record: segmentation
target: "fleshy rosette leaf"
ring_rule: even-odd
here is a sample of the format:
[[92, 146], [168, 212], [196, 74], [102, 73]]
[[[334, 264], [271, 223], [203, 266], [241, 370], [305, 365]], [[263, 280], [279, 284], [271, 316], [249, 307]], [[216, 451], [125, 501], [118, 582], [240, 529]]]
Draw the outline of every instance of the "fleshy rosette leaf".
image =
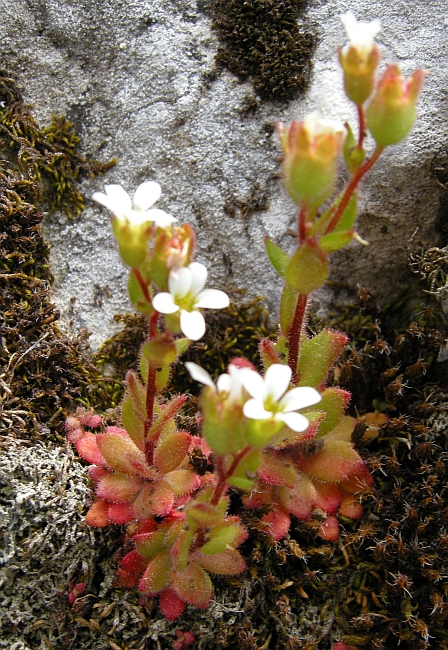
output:
[[347, 336], [343, 333], [330, 330], [325, 330], [303, 342], [301, 346], [298, 358], [298, 374], [300, 378], [298, 386], [320, 386], [325, 380], [330, 370], [342, 352], [348, 340]]

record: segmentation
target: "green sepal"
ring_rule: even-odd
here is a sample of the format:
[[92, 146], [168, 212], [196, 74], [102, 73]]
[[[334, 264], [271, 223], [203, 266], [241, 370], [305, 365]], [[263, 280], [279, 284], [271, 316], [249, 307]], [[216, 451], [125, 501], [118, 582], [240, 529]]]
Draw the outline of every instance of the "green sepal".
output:
[[327, 257], [315, 239], [306, 239], [300, 246], [289, 262], [286, 270], [285, 279], [288, 285], [301, 294], [307, 295], [323, 284], [328, 276], [329, 270]]
[[282, 421], [276, 421], [272, 418], [265, 420], [255, 420], [249, 419], [246, 429], [246, 437], [249, 444], [256, 449], [263, 449], [272, 439], [275, 436], [286, 426]]
[[222, 456], [231, 454], [235, 454], [242, 450], [247, 444], [244, 428], [244, 418], [241, 404], [226, 401], [217, 393], [211, 388], [205, 388], [200, 399], [203, 415], [202, 434], [210, 448], [216, 453]]
[[318, 387], [323, 383], [329, 371], [341, 353], [348, 340], [345, 334], [331, 330], [324, 330], [315, 336], [302, 342], [299, 353], [297, 368], [300, 379], [297, 386], [305, 386]]
[[[131, 270], [128, 282], [128, 292], [131, 301], [139, 312], [144, 313], [151, 316], [155, 313], [151, 303], [148, 302], [133, 270]], [[152, 300], [153, 292], [151, 287], [148, 283], [148, 292]]]
[[241, 490], [248, 491], [252, 489], [261, 460], [261, 449], [251, 449], [239, 462], [231, 476], [228, 477], [227, 482], [231, 485]]
[[287, 267], [290, 260], [289, 256], [281, 249], [268, 238], [266, 236], [265, 241], [266, 250], [270, 261], [275, 270], [279, 273], [280, 276], [285, 277]]
[[359, 148], [358, 146], [352, 130], [349, 124], [345, 122], [345, 126], [347, 130], [346, 138], [344, 143], [343, 152], [344, 158], [347, 168], [351, 175], [355, 175], [363, 163], [365, 158], [365, 152], [363, 148]]
[[300, 294], [297, 290], [286, 284], [283, 289], [280, 306], [280, 325], [282, 333], [287, 337], [290, 328], [293, 321], [298, 299]]
[[319, 243], [323, 251], [327, 254], [329, 254], [344, 247], [350, 243], [353, 237], [353, 230], [347, 231], [336, 231], [325, 235], [321, 238]]

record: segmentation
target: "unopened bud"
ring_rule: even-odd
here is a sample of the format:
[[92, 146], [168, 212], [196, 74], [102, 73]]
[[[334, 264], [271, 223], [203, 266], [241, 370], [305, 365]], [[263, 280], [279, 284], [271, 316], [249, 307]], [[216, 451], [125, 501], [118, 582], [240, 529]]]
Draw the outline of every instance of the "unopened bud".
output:
[[374, 40], [380, 29], [380, 21], [376, 20], [369, 23], [365, 22], [358, 22], [352, 13], [349, 12], [341, 17], [350, 40], [350, 44], [343, 49], [339, 49], [339, 59], [344, 72], [344, 86], [347, 97], [357, 105], [361, 106], [373, 92], [375, 81], [375, 72], [380, 59], [380, 51]]
[[375, 94], [367, 109], [366, 114], [368, 127], [378, 146], [383, 147], [397, 143], [404, 139], [411, 129], [416, 118], [416, 104], [425, 75], [424, 70], [418, 70], [408, 79], [404, 81], [399, 68], [397, 64], [393, 64], [388, 67], [379, 83]]
[[336, 121], [327, 119], [321, 119], [313, 112], [305, 118], [303, 122], [293, 121], [289, 128], [280, 123], [278, 129], [280, 140], [285, 153], [285, 158], [283, 167], [285, 187], [293, 200], [298, 204], [305, 204], [315, 208], [321, 205], [332, 193], [336, 177], [336, 163], [341, 150], [346, 131], [344, 127]]

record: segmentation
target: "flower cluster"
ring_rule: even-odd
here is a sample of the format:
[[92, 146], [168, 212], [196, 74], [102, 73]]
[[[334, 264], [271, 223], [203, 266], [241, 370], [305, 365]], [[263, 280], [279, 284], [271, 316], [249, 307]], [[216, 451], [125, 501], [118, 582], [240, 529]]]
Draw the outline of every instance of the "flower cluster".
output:
[[[128, 371], [119, 426], [105, 426], [100, 416], [80, 409], [66, 420], [67, 436], [88, 464], [96, 496], [85, 521], [92, 526], [127, 524], [127, 537], [134, 547], [123, 555], [118, 570], [118, 584], [137, 588], [145, 597], [158, 597], [162, 613], [172, 621], [189, 605], [206, 609], [213, 593], [212, 574], [227, 576], [242, 573], [247, 567], [239, 548], [250, 534], [236, 512], [236, 503], [259, 514], [259, 528], [276, 541], [288, 534], [292, 517], [313, 523], [319, 537], [335, 541], [339, 534], [338, 515], [360, 519], [363, 513], [360, 497], [371, 489], [373, 481], [351, 438], [358, 421], [345, 413], [351, 394], [335, 385], [328, 386], [328, 379], [348, 340], [344, 333], [327, 329], [313, 335], [305, 327], [311, 293], [325, 282], [329, 272], [328, 256], [355, 238], [356, 194], [360, 181], [378, 159], [384, 147], [400, 141], [412, 127], [423, 74], [420, 70], [404, 83], [397, 65], [389, 66], [376, 86], [375, 75], [380, 56], [375, 40], [380, 22], [358, 23], [350, 12], [342, 18], [351, 42], [339, 52], [346, 95], [357, 107], [359, 123], [357, 141], [351, 128], [313, 114], [278, 130], [284, 153], [284, 186], [297, 204], [297, 249], [289, 256], [268, 238], [265, 242], [269, 259], [283, 281], [278, 338], [259, 342], [263, 373], [258, 372], [250, 359], [234, 358], [216, 381], [199, 365], [189, 361], [185, 364], [192, 378], [202, 383], [200, 433], [179, 429], [179, 416], [188, 396], [166, 395], [171, 369], [192, 342], [200, 340], [207, 331], [202, 309], [226, 309], [230, 299], [222, 290], [206, 289], [207, 267], [194, 260], [196, 238], [190, 224], [177, 225], [174, 218], [153, 206], [161, 196], [160, 185], [151, 181], [139, 185], [132, 200], [119, 185], [110, 185], [92, 197], [112, 212], [112, 225], [123, 261], [130, 266], [129, 295], [136, 309], [147, 316], [148, 337], [141, 349], [139, 372]], [[350, 180], [328, 209], [320, 208], [335, 190], [339, 156], [343, 153]], [[377, 144], [371, 159], [366, 159], [363, 143], [368, 132]], [[179, 631], [177, 647], [186, 647], [195, 637]], [[70, 597], [73, 602], [78, 592], [73, 587]], [[234, 492], [239, 492], [238, 502], [232, 502]]]

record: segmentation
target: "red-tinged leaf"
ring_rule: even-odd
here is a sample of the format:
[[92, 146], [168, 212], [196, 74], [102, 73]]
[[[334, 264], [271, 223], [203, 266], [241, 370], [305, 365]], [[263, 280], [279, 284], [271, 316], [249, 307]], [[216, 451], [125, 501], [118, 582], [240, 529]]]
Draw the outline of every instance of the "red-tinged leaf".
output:
[[114, 585], [120, 588], [132, 588], [136, 586], [139, 581], [140, 577], [138, 574], [130, 573], [119, 567], [117, 570]]
[[315, 503], [314, 502], [315, 507], [320, 509], [329, 514], [335, 514], [340, 506], [342, 498], [341, 492], [336, 484], [314, 481], [314, 485], [316, 490], [317, 496]]
[[181, 395], [171, 399], [171, 400], [164, 405], [154, 423], [148, 432], [147, 436], [149, 440], [157, 440], [166, 426], [172, 423], [172, 419], [184, 404], [187, 398], [186, 395]]
[[211, 579], [208, 573], [204, 572], [205, 578], [205, 587], [201, 597], [195, 604], [196, 607], [200, 609], [205, 610], [208, 608], [213, 591], [213, 587]]
[[349, 416], [343, 416], [339, 423], [325, 436], [325, 441], [337, 440], [344, 441], [350, 443], [351, 441], [353, 432], [358, 423], [358, 420]]
[[276, 436], [273, 437], [269, 444], [269, 446], [277, 450], [282, 450], [289, 446], [298, 444], [315, 436], [325, 416], [322, 412], [307, 410], [302, 412], [309, 421], [309, 425], [305, 431], [301, 432], [295, 432], [291, 429], [285, 428]]
[[296, 485], [291, 489], [284, 487], [280, 488], [280, 496], [281, 502], [285, 509], [299, 518], [303, 520], [307, 518], [312, 510], [317, 497], [316, 490], [313, 483], [309, 477], [302, 472], [298, 472], [297, 476]]
[[112, 434], [122, 438], [128, 439], [129, 437], [127, 432], [124, 428], [120, 427], [112, 426], [108, 426], [105, 433], [110, 434]]
[[259, 353], [262, 360], [263, 365], [266, 370], [270, 365], [280, 363], [278, 356], [273, 346], [273, 344], [270, 340], [263, 338], [259, 344]]
[[136, 515], [141, 518], [153, 516], [167, 516], [174, 506], [175, 496], [173, 489], [167, 482], [163, 480], [158, 481], [147, 485], [137, 496], [133, 504]]
[[345, 643], [340, 642], [336, 642], [333, 646], [333, 650], [358, 650], [358, 648], [354, 646], [345, 644]]
[[138, 449], [134, 442], [130, 438], [126, 438], [110, 433], [96, 435], [98, 447], [107, 464], [112, 470], [133, 476], [140, 476], [150, 478], [155, 478], [155, 470], [147, 466], [144, 453]]
[[272, 510], [263, 516], [261, 520], [263, 527], [266, 531], [275, 541], [279, 541], [285, 537], [289, 530], [291, 521], [290, 520], [290, 515], [282, 510]]
[[[75, 444], [79, 439], [83, 438], [87, 434], [82, 427], [78, 426], [77, 428], [69, 429], [69, 428], [66, 423], [67, 433], [67, 439], [73, 444]], [[75, 417], [72, 419], [77, 421]]]
[[186, 494], [190, 494], [198, 488], [201, 484], [200, 477], [191, 470], [178, 470], [167, 473], [164, 477], [164, 480], [171, 486], [174, 492], [175, 496], [182, 496]]
[[195, 605], [200, 602], [204, 593], [207, 589], [207, 575], [197, 562], [191, 562], [188, 567], [184, 572], [180, 573], [177, 572], [173, 573], [172, 587], [179, 597], [188, 603]]
[[94, 527], [103, 527], [109, 525], [108, 514], [108, 502], [101, 500], [94, 502], [87, 513], [85, 520], [87, 525]]
[[81, 457], [88, 462], [97, 465], [106, 465], [105, 460], [97, 444], [97, 435], [87, 433], [74, 444], [78, 452]]
[[190, 549], [193, 539], [193, 533], [190, 531], [185, 529], [180, 532], [171, 549], [171, 555], [174, 570], [179, 573], [186, 571], [189, 561]]
[[374, 485], [374, 481], [367, 467], [363, 464], [364, 465], [358, 469], [354, 474], [350, 476], [348, 480], [344, 482], [341, 486], [342, 490], [345, 492], [357, 495], [365, 492]]
[[324, 421], [320, 424], [319, 429], [318, 436], [326, 435], [336, 427], [342, 418], [351, 396], [349, 392], [341, 389], [332, 387], [321, 392], [321, 401], [314, 407], [322, 411], [326, 414]]
[[120, 562], [119, 567], [123, 569], [127, 572], [137, 575], [141, 575], [146, 568], [148, 563], [146, 558], [142, 557], [136, 550], [132, 550], [124, 556]]
[[73, 604], [76, 600], [79, 597], [84, 593], [86, 585], [87, 584], [83, 582], [81, 583], [77, 583], [70, 592], [68, 596], [68, 600], [70, 604]]
[[140, 381], [136, 372], [131, 370], [126, 373], [125, 380], [129, 396], [132, 402], [135, 411], [139, 418], [144, 421], [146, 418], [146, 388]]
[[212, 528], [208, 541], [200, 548], [200, 552], [207, 555], [219, 554], [229, 548], [234, 548], [244, 542], [248, 535], [247, 529], [240, 523], [238, 517], [231, 517], [216, 526]]
[[130, 534], [133, 538], [134, 535], [147, 533], [155, 531], [159, 528], [159, 524], [152, 518], [148, 518], [139, 522], [136, 529]]
[[88, 468], [88, 473], [94, 483], [96, 484], [104, 477], [109, 475], [110, 474], [110, 470], [109, 470], [103, 466], [101, 466], [93, 465]]
[[339, 534], [339, 526], [337, 518], [333, 515], [329, 515], [320, 525], [318, 535], [323, 539], [330, 541], [337, 541]]
[[361, 519], [364, 513], [362, 506], [357, 498], [350, 494], [343, 494], [342, 499], [341, 506], [340, 504], [339, 514], [354, 519]]
[[113, 474], [108, 472], [108, 475], [103, 477], [99, 482], [96, 489], [96, 495], [100, 498], [116, 503], [125, 502], [132, 498], [139, 490], [143, 488], [145, 484], [143, 480], [120, 473]]
[[324, 382], [327, 375], [335, 362], [342, 352], [348, 340], [347, 336], [343, 333], [330, 330], [324, 330], [312, 338], [303, 341], [301, 345], [298, 360], [298, 372], [300, 379], [298, 386], [305, 386], [318, 387]]
[[164, 550], [156, 555], [150, 562], [141, 579], [138, 588], [142, 592], [149, 596], [154, 596], [164, 589], [169, 584], [171, 577], [171, 559], [169, 550]]
[[186, 606], [185, 601], [180, 598], [173, 590], [169, 588], [165, 588], [161, 593], [159, 597], [159, 605], [162, 613], [168, 621], [172, 621], [179, 617], [183, 612]]
[[108, 510], [108, 519], [110, 523], [119, 524], [124, 524], [132, 521], [135, 517], [134, 511], [130, 503], [120, 503], [118, 504], [110, 504]]
[[285, 275], [285, 279], [288, 285], [300, 293], [307, 295], [316, 289], [324, 283], [328, 275], [329, 270], [327, 257], [315, 239], [306, 239], [300, 246], [287, 265]]
[[324, 446], [317, 455], [309, 456], [305, 458], [297, 460], [297, 467], [319, 481], [339, 482], [345, 480], [351, 475], [360, 470], [364, 463], [353, 447], [351, 443], [340, 440], [325, 440]]
[[241, 573], [247, 569], [247, 566], [241, 554], [235, 549], [227, 549], [220, 553], [209, 555], [204, 554], [199, 551], [197, 553], [197, 559], [201, 566], [211, 573], [222, 575], [235, 575]]
[[130, 438], [141, 451], [144, 451], [144, 439], [145, 421], [139, 415], [135, 408], [133, 400], [130, 394], [127, 394], [124, 399], [121, 406], [121, 416], [122, 422]]
[[158, 554], [165, 549], [165, 533], [159, 530], [145, 533], [139, 533], [133, 536], [133, 541], [136, 547], [136, 550], [141, 557], [145, 558], [146, 562], [154, 558]]
[[260, 476], [266, 483], [276, 485], [285, 485], [286, 487], [293, 488], [297, 479], [297, 473], [295, 469], [293, 461], [289, 455], [281, 455], [270, 449], [263, 453], [261, 463], [258, 472]]
[[245, 509], [257, 509], [263, 506], [268, 504], [272, 504], [272, 486], [266, 484], [260, 480], [258, 480], [255, 485], [253, 491], [246, 495], [242, 495], [242, 501]]
[[154, 452], [154, 462], [161, 474], [165, 474], [177, 469], [184, 461], [189, 447], [191, 437], [187, 432], [181, 431], [171, 434], [159, 440]]
[[220, 509], [207, 503], [196, 503], [190, 506], [187, 506], [186, 511], [186, 516], [189, 526], [194, 529], [198, 528], [207, 528], [219, 523], [222, 521], [224, 515]]

